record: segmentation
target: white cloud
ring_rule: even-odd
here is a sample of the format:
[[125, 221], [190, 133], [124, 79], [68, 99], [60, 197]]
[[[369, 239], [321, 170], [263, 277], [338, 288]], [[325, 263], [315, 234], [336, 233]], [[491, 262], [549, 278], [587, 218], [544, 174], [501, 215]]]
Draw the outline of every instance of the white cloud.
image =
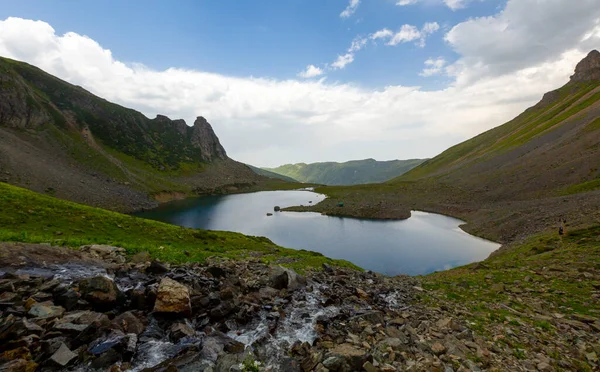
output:
[[345, 18], [347, 18], [353, 15], [356, 11], [360, 3], [360, 0], [350, 0], [348, 6], [340, 13], [340, 17]]
[[[465, 8], [467, 4], [471, 0], [443, 0], [440, 2], [442, 2], [451, 9], [455, 11], [456, 10], [463, 8]], [[402, 6], [413, 5], [423, 0], [400, 0], [395, 4], [398, 6]]]
[[574, 48], [584, 51], [599, 47], [597, 37], [584, 38], [600, 25], [600, 7], [597, 0], [508, 0], [504, 9], [494, 16], [474, 18], [456, 25], [446, 34], [445, 39], [456, 52], [462, 56], [452, 68], [460, 84], [466, 84], [485, 76], [506, 74], [551, 60], [565, 51]]
[[320, 68], [313, 65], [308, 65], [305, 70], [299, 73], [298, 76], [304, 78], [311, 78], [319, 76], [324, 74], [324, 70]]
[[386, 28], [369, 35], [372, 40], [382, 39], [387, 41], [386, 45], [395, 46], [399, 44], [413, 41], [417, 41], [417, 45], [421, 47], [425, 47], [426, 38], [440, 29], [439, 24], [436, 22], [425, 23], [421, 30], [420, 30], [415, 26], [407, 24], [401, 26], [400, 30], [395, 33]]
[[425, 66], [426, 66], [423, 70], [419, 75], [424, 77], [428, 77], [440, 74], [441, 73], [443, 68], [446, 64], [446, 60], [441, 57], [436, 58], [438, 59], [429, 59], [424, 62]]
[[402, 6], [411, 5], [416, 3], [420, 0], [400, 0], [395, 4], [398, 6]]
[[[459, 55], [457, 62], [448, 66], [456, 82], [441, 90], [425, 91], [418, 87], [392, 86], [374, 89], [313, 79], [309, 80], [232, 77], [214, 73], [176, 68], [156, 70], [137, 64], [125, 64], [115, 59], [110, 51], [90, 38], [73, 33], [57, 35], [48, 23], [11, 18], [0, 22], [0, 55], [28, 62], [113, 102], [139, 110], [151, 118], [158, 113], [190, 121], [202, 114], [210, 121], [230, 156], [238, 160], [262, 166], [275, 166], [283, 163], [366, 158], [390, 159], [434, 156], [449, 146], [506, 121], [540, 99], [542, 94], [565, 83], [579, 60], [594, 46], [600, 46], [600, 32], [597, 9], [589, 6], [581, 9], [580, 3], [592, 4], [596, 1], [580, 0], [577, 6], [570, 0], [562, 0], [565, 19], [554, 18], [556, 13], [532, 7], [522, 9], [523, 15], [512, 9], [514, 0], [509, 0], [507, 8], [490, 19], [476, 19], [456, 26], [449, 37], [449, 43]], [[505, 23], [509, 29], [496, 28], [482, 32], [479, 24]], [[558, 19], [553, 36], [547, 29]], [[542, 0], [518, 0], [531, 4]], [[560, 0], [545, 0], [553, 6]], [[542, 42], [549, 51], [537, 46]], [[537, 14], [534, 19], [526, 14]]]
[[378, 31], [374, 33], [370, 36], [372, 40], [383, 39], [387, 39], [391, 38], [394, 34], [392, 31], [386, 28], [383, 29]]
[[468, 0], [443, 0], [444, 2], [450, 9], [455, 10], [463, 8], [465, 8], [467, 3], [468, 3]]
[[348, 50], [348, 52], [356, 52], [360, 50], [365, 46], [369, 39], [361, 37], [357, 37], [352, 41], [351, 46]]
[[351, 53], [347, 53], [343, 55], [339, 55], [337, 59], [330, 66], [334, 69], [341, 69], [345, 68], [345, 66], [353, 62], [354, 60], [354, 55]]

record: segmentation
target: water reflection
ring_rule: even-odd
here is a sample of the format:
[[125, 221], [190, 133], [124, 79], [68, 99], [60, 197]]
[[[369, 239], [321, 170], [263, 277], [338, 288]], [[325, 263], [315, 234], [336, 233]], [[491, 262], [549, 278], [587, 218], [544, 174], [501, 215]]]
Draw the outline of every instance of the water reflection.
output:
[[463, 221], [446, 216], [414, 211], [410, 219], [401, 221], [377, 221], [323, 216], [318, 213], [272, 212], [275, 205], [283, 207], [305, 204], [312, 200], [314, 205], [325, 197], [310, 191], [273, 191], [182, 200], [165, 204], [154, 210], [139, 213], [138, 216], [154, 219], [182, 226], [215, 230], [235, 231], [250, 235], [266, 236], [279, 245], [291, 248], [318, 251], [330, 257], [348, 260], [366, 269], [390, 275], [404, 274], [417, 275], [446, 269], [484, 259], [500, 245], [467, 234], [458, 227]]

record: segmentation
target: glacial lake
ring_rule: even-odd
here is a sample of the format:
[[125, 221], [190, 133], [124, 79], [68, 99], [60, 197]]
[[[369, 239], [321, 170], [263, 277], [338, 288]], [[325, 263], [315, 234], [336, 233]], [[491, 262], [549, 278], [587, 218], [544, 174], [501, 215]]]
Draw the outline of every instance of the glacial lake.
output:
[[383, 221], [323, 216], [319, 213], [274, 212], [274, 206], [283, 207], [316, 204], [326, 196], [309, 191], [269, 191], [264, 192], [195, 198], [166, 203], [153, 210], [137, 213], [136, 216], [165, 222], [186, 227], [239, 232], [247, 235], [264, 236], [283, 247], [316, 251], [328, 257], [347, 260], [365, 269], [388, 275], [406, 274], [411, 275], [421, 275], [483, 260], [501, 245], [468, 234], [459, 228], [463, 221], [443, 215], [414, 211], [410, 219], [395, 221]]

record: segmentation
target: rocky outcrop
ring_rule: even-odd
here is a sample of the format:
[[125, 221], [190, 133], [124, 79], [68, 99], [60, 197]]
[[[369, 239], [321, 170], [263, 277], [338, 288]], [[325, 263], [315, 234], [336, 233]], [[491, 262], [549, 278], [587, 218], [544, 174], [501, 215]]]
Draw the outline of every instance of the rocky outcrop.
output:
[[[97, 263], [89, 253], [88, 273], [85, 269], [84, 253], [78, 252], [79, 271], [66, 273], [57, 259], [50, 267], [41, 260], [27, 260], [30, 273], [38, 266], [54, 273], [55, 278], [16, 274], [20, 264], [0, 268], [4, 273], [0, 278], [0, 370], [15, 371], [54, 370], [237, 371], [317, 371], [321, 372], [464, 371], [507, 370], [514, 371], [597, 370], [599, 366], [597, 350], [600, 320], [591, 315], [566, 316], [551, 308], [551, 316], [535, 315], [536, 323], [523, 322], [522, 311], [543, 311], [539, 306], [513, 308], [503, 305], [506, 316], [489, 320], [487, 311], [494, 305], [464, 307], [448, 299], [447, 292], [422, 289], [419, 279], [403, 276], [391, 278], [374, 273], [326, 266], [321, 270], [306, 268], [304, 285], [291, 292], [289, 279], [299, 277], [293, 270], [264, 264], [261, 260], [239, 261], [208, 259], [206, 263], [171, 266], [167, 272], [156, 274], [146, 270], [151, 264], [149, 259], [122, 260], [108, 254], [104, 258], [110, 266], [114, 283], [123, 291], [124, 300], [105, 313], [93, 311], [94, 305], [85, 300], [78, 301], [73, 309], [66, 311], [55, 304], [62, 287], [80, 293], [78, 282], [88, 279], [69, 275], [97, 275]], [[192, 306], [186, 317], [179, 312], [152, 312], [157, 294], [160, 301]], [[524, 304], [525, 294], [503, 296], [511, 306]], [[43, 300], [44, 311], [27, 314], [28, 305], [32, 309]], [[432, 302], [425, 304], [417, 299], [424, 296]], [[46, 253], [54, 247], [40, 246]], [[458, 288], [478, 292], [481, 288]]]
[[571, 78], [571, 82], [579, 82], [600, 81], [600, 52], [596, 50], [593, 50], [581, 61], [576, 65], [575, 73]]
[[205, 118], [200, 116], [196, 120], [190, 132], [190, 140], [193, 145], [200, 150], [200, 156], [204, 161], [209, 162], [219, 159], [226, 159], [227, 157], [225, 150], [220, 143], [211, 126]]

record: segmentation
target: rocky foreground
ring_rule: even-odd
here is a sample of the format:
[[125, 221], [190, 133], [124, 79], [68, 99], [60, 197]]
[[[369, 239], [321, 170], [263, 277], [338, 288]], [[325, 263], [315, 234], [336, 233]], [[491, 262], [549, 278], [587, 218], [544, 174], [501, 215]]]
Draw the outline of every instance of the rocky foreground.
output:
[[[175, 267], [151, 260], [144, 252], [128, 258], [122, 248], [107, 246], [85, 246], [77, 250], [40, 245], [0, 244], [0, 371], [7, 371], [259, 371], [402, 371], [553, 370], [561, 364], [568, 371], [577, 366], [562, 356], [557, 348], [552, 356], [544, 347], [551, 344], [551, 340], [529, 340], [537, 349], [530, 359], [518, 358], [510, 348], [499, 347], [473, 330], [468, 322], [461, 320], [468, 309], [455, 308], [443, 299], [432, 306], [419, 299], [425, 295], [417, 279], [405, 276], [390, 278], [378, 274], [324, 266], [320, 271], [309, 270], [303, 275], [277, 265], [268, 265], [258, 260], [243, 261], [215, 260], [202, 264], [189, 264]], [[595, 337], [575, 327], [574, 331], [580, 343]], [[501, 337], [507, 340], [516, 335], [506, 334]]]

